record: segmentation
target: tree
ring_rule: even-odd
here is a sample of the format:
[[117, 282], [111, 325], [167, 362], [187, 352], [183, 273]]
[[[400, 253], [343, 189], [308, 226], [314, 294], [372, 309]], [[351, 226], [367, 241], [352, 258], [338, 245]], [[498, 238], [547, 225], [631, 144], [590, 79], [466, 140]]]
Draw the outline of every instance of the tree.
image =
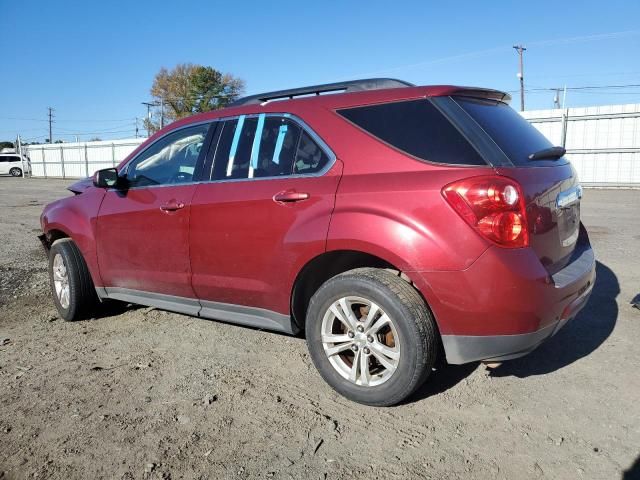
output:
[[11, 149], [15, 148], [13, 142], [7, 141], [0, 141], [0, 151], [2, 151], [2, 149], [7, 148]]
[[[198, 113], [223, 108], [236, 99], [244, 90], [244, 81], [230, 74], [224, 74], [211, 67], [191, 64], [179, 64], [170, 71], [163, 67], [156, 75], [151, 90], [151, 94], [158, 105], [164, 105], [165, 124], [171, 121]], [[154, 133], [160, 126], [159, 112], [155, 112], [152, 119], [145, 119], [145, 126]]]

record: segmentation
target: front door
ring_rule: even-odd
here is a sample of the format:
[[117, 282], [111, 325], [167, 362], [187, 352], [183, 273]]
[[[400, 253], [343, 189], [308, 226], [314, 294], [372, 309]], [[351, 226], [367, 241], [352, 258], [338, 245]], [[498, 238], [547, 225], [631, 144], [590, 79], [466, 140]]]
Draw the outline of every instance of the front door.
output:
[[142, 296], [156, 294], [194, 298], [189, 257], [189, 222], [191, 210], [191, 201], [195, 191], [194, 174], [199, 163], [209, 124], [204, 124], [179, 129], [162, 137], [133, 159], [122, 173], [126, 177], [125, 188], [108, 190], [100, 207], [97, 222], [97, 251], [101, 277], [109, 295], [115, 298], [136, 295]]
[[327, 233], [341, 171], [341, 162], [336, 162], [328, 149], [320, 146], [321, 141], [290, 118], [276, 115], [259, 115], [224, 121], [215, 149], [213, 143], [210, 151], [216, 151], [211, 182], [199, 184], [192, 203], [191, 224], [191, 251], [194, 289], [203, 306], [203, 314], [208, 307], [213, 311], [217, 307], [212, 302], [262, 308], [288, 316], [292, 272], [301, 267], [300, 263], [324, 252]]

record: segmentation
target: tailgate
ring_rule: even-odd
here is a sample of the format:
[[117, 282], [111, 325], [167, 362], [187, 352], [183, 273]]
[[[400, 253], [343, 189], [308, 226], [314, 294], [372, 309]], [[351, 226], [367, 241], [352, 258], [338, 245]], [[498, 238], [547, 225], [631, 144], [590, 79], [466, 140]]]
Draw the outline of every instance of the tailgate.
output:
[[522, 187], [525, 198], [526, 214], [531, 246], [549, 273], [554, 274], [568, 263], [577, 243], [580, 223], [580, 201], [582, 191], [571, 164], [567, 163], [563, 165], [543, 167], [497, 167], [498, 173], [516, 180]]
[[499, 156], [507, 161], [493, 162], [491, 158], [487, 160], [495, 166], [498, 173], [516, 180], [521, 185], [525, 199], [527, 221], [531, 246], [549, 273], [553, 274], [563, 268], [569, 261], [576, 247], [580, 229], [580, 201], [582, 193], [575, 170], [564, 156], [556, 156], [549, 153], [540, 155], [553, 147], [547, 138], [527, 122], [524, 118], [503, 102], [488, 99], [466, 98], [456, 97], [455, 101], [481, 128], [484, 135], [488, 135], [498, 149]]

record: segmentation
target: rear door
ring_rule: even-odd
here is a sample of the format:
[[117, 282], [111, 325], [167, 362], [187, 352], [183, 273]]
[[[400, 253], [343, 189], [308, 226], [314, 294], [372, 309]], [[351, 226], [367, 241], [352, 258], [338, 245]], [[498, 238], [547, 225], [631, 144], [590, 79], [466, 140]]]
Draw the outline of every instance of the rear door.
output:
[[218, 137], [209, 150], [215, 154], [210, 182], [199, 185], [192, 202], [191, 223], [191, 253], [194, 289], [203, 306], [203, 311], [215, 308], [214, 302], [264, 308], [288, 315], [292, 278], [301, 263], [324, 251], [327, 233], [341, 171], [341, 165], [322, 141], [299, 122], [285, 115], [242, 116], [224, 122]]
[[506, 104], [491, 100], [458, 97], [454, 99], [462, 108], [491, 138], [509, 160], [511, 165], [504, 165], [495, 167], [498, 173], [512, 178], [519, 182], [523, 189], [526, 198], [527, 216], [531, 246], [547, 270], [552, 274], [563, 268], [569, 261], [574, 251], [579, 244], [580, 210], [580, 201], [582, 193], [575, 170], [565, 157], [530, 160], [530, 155], [552, 147], [551, 143], [522, 117]]
[[195, 296], [192, 288], [188, 238], [191, 201], [196, 188], [194, 174], [204, 155], [203, 146], [210, 124], [202, 124], [176, 130], [159, 139], [131, 161], [126, 168], [127, 188], [108, 190], [101, 205], [97, 221], [97, 248], [100, 273], [105, 287], [111, 290], [110, 294], [136, 293], [142, 295], [153, 293], [191, 298]]

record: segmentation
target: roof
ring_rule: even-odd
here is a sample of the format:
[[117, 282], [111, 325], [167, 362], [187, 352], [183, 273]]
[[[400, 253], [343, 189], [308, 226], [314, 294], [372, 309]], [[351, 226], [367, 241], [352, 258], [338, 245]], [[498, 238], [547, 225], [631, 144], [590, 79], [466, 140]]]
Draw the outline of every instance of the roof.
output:
[[[184, 118], [173, 123], [171, 127], [177, 127], [197, 121], [203, 121], [248, 114], [269, 113], [281, 113], [286, 112], [295, 114], [310, 109], [318, 109], [333, 110], [386, 102], [408, 100], [430, 97], [456, 95], [473, 97], [488, 98], [508, 103], [511, 99], [509, 94], [496, 90], [477, 87], [469, 87], [449, 85], [415, 86], [401, 80], [389, 79], [368, 79], [331, 84], [319, 85], [259, 94], [246, 97], [225, 108], [211, 111]], [[372, 82], [373, 88], [362, 88], [363, 82]], [[336, 93], [314, 94], [314, 92], [334, 92], [341, 89], [345, 93]], [[357, 83], [358, 87], [349, 86]]]

